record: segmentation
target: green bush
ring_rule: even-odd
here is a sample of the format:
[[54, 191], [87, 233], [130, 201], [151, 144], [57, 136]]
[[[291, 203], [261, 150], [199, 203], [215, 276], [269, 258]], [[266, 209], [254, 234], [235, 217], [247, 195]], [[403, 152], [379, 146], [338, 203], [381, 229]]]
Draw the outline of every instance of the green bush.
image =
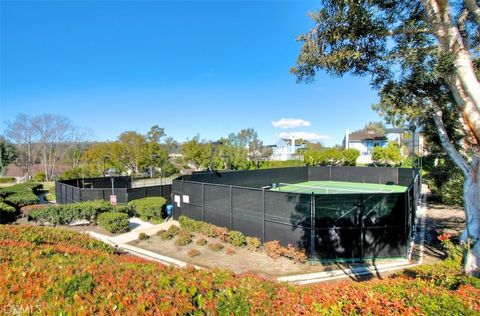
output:
[[16, 181], [14, 177], [0, 177], [0, 183], [4, 184], [5, 183], [14, 183]]
[[36, 182], [42, 182], [46, 181], [46, 176], [45, 172], [40, 171], [36, 173], [32, 176], [32, 180]]
[[25, 182], [27, 183], [18, 184], [8, 187], [0, 189], [0, 195], [7, 202], [18, 209], [23, 206], [37, 204], [39, 203], [39, 199], [36, 194], [42, 189], [42, 184], [30, 182]]
[[173, 225], [171, 226], [170, 226], [168, 230], [161, 230], [156, 234], [163, 240], [169, 240], [171, 239], [180, 233], [181, 229], [177, 226]]
[[112, 233], [120, 233], [129, 231], [128, 215], [124, 213], [112, 212], [106, 212], [98, 215], [98, 224], [103, 228]]
[[260, 248], [262, 244], [260, 240], [261, 239], [259, 239], [255, 237], [246, 237], [247, 248], [251, 251], [256, 251]]
[[147, 220], [153, 219], [157, 219], [162, 220], [163, 218], [163, 209], [166, 203], [166, 199], [162, 197], [148, 197], [145, 198], [134, 200], [128, 203], [128, 204], [136, 213], [140, 218]]
[[192, 234], [189, 232], [185, 230], [184, 230], [180, 232], [176, 241], [175, 240], [175, 245], [178, 246], [184, 246], [192, 242]]
[[15, 220], [15, 217], [17, 212], [15, 208], [3, 202], [0, 202], [0, 223], [2, 224], [10, 222]]
[[138, 239], [144, 241], [142, 240], [147, 240], [151, 237], [149, 236], [145, 233], [140, 233], [138, 237]]
[[114, 209], [116, 211], [114, 212], [124, 213], [128, 215], [129, 217], [133, 217], [135, 214], [135, 212], [130, 205], [116, 205]]
[[229, 231], [228, 234], [227, 241], [231, 244], [235, 246], [242, 246], [245, 244], [246, 240], [245, 235], [242, 233], [238, 231]]
[[[32, 210], [28, 215], [29, 219], [41, 222], [48, 222], [54, 225], [65, 225], [70, 223], [75, 220], [85, 219], [86, 220], [93, 221], [97, 218], [99, 214], [113, 211], [113, 206], [105, 200], [96, 200], [94, 201], [89, 201], [77, 203], [61, 205], [51, 206], [36, 210]], [[118, 214], [124, 214], [128, 219], [128, 215], [123, 213]]]

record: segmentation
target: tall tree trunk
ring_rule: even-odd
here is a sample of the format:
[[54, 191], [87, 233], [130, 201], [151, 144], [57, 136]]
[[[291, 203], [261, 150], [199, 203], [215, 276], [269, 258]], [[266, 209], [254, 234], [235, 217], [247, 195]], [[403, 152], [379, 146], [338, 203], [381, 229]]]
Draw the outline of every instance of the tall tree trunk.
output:
[[467, 174], [465, 174], [464, 191], [464, 205], [466, 216], [466, 228], [462, 235], [462, 239], [470, 249], [468, 249], [465, 258], [464, 267], [466, 275], [479, 275], [480, 261], [480, 181], [479, 176], [480, 168], [480, 164], [477, 163], [475, 167]]

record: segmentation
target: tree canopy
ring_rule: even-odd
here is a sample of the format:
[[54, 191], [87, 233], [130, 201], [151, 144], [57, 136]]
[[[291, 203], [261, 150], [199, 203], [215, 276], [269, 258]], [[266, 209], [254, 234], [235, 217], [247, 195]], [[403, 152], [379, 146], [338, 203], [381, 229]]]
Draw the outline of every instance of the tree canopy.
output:
[[298, 38], [303, 44], [295, 67], [291, 69], [299, 81], [308, 82], [313, 80], [317, 71], [325, 71], [334, 76], [341, 76], [347, 73], [359, 76], [369, 76], [372, 87], [379, 91], [380, 101], [373, 107], [392, 125], [401, 125], [408, 121], [424, 125], [426, 131], [436, 131], [432, 136], [441, 142], [443, 148], [465, 175], [465, 209], [467, 217], [467, 228], [461, 238], [473, 250], [467, 254], [465, 269], [468, 274], [477, 273], [480, 263], [480, 189], [478, 177], [479, 167], [480, 113], [479, 52], [480, 8], [475, 0], [454, 1], [422, 0], [395, 1], [391, 0], [323, 0], [321, 9], [310, 14], [316, 25], [312, 29]]

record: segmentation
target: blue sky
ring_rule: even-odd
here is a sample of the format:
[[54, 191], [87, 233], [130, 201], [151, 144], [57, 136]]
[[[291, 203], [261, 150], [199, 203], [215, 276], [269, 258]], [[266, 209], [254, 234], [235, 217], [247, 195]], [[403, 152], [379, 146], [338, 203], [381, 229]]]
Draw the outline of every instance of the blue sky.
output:
[[[321, 141], [328, 146], [341, 142], [345, 129], [359, 129], [369, 121], [380, 119], [370, 106], [377, 101], [376, 93], [370, 89], [367, 78], [348, 77], [332, 78], [325, 74], [319, 74], [314, 84], [298, 84], [289, 70], [294, 64], [301, 45], [294, 39], [313, 25], [306, 13], [319, 7], [319, 1], [192, 1], [186, 2], [133, 1], [1, 1], [0, 56], [0, 121], [13, 120], [18, 113], [42, 114], [48, 112], [67, 116], [77, 125], [93, 130], [92, 138], [99, 140], [113, 140], [124, 130], [134, 130], [144, 133], [155, 123], [165, 128], [168, 135], [182, 141], [199, 133], [202, 138], [215, 139], [247, 127], [255, 127], [264, 143], [275, 143], [281, 133], [302, 132], [324, 136]], [[283, 118], [306, 120], [310, 125], [287, 129], [273, 127], [272, 122]]]

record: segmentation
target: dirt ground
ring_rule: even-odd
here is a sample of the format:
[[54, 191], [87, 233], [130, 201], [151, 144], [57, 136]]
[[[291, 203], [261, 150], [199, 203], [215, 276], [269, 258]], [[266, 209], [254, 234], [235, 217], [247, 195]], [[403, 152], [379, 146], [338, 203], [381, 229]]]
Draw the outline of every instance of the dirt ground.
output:
[[432, 203], [431, 204], [427, 202], [428, 207], [425, 222], [425, 230], [424, 263], [431, 263], [445, 258], [445, 254], [442, 248], [440, 241], [438, 240], [438, 236], [445, 233], [452, 235], [452, 240], [457, 241], [459, 238], [465, 226], [465, 214], [463, 208], [458, 207], [454, 207]]

